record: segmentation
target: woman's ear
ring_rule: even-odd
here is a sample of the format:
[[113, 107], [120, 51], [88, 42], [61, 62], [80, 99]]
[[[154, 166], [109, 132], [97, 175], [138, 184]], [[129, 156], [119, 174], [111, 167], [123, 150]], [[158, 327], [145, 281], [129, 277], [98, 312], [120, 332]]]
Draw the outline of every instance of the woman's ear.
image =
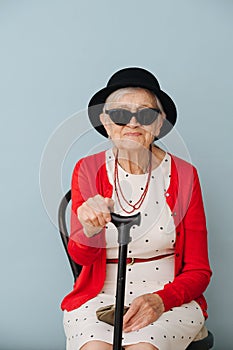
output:
[[107, 121], [107, 117], [106, 114], [102, 113], [100, 115], [100, 120], [104, 127], [108, 135], [109, 137], [110, 135], [110, 125]]

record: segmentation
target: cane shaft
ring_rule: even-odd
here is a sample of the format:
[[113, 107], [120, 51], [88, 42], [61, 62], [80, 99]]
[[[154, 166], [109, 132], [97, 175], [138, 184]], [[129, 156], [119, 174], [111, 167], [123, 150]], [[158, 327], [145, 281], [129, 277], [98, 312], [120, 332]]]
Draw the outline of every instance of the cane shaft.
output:
[[113, 346], [113, 350], [122, 350], [121, 344], [122, 342], [122, 334], [123, 318], [124, 306], [125, 288], [126, 270], [127, 254], [128, 244], [131, 240], [130, 233], [130, 228], [134, 225], [140, 225], [140, 213], [138, 213], [129, 217], [120, 216], [120, 215], [112, 213], [111, 215], [113, 224], [117, 227], [118, 233], [118, 242], [119, 246], [118, 263], [117, 281], [116, 296], [116, 306], [114, 320], [114, 329]]
[[122, 245], [118, 247], [120, 248], [119, 249], [118, 271], [117, 280], [116, 301], [115, 317], [114, 322], [114, 333], [113, 350], [121, 350], [122, 336], [123, 317], [124, 305], [125, 290], [126, 268], [127, 250], [128, 246], [126, 245]]

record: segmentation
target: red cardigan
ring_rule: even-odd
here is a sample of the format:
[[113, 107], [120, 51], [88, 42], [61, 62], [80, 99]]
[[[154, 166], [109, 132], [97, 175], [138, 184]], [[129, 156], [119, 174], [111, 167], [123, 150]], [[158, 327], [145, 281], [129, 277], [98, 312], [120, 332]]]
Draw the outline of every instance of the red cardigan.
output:
[[[207, 317], [207, 305], [203, 293], [209, 284], [211, 273], [208, 256], [206, 223], [200, 185], [196, 169], [190, 163], [171, 155], [171, 172], [170, 185], [165, 194], [166, 200], [173, 214], [176, 230], [175, 257], [175, 277], [173, 281], [165, 285], [163, 289], [154, 292], [162, 298], [166, 311], [172, 308], [194, 300], [198, 302], [202, 309], [204, 316]], [[72, 199], [71, 222], [71, 231], [68, 249], [71, 258], [77, 263], [83, 266], [81, 273], [75, 283], [72, 291], [63, 300], [61, 306], [62, 310], [71, 311], [97, 295], [101, 290], [104, 284], [106, 273], [106, 266], [105, 229], [92, 238], [88, 238], [84, 235], [82, 227], [77, 217], [77, 208], [90, 197], [99, 194], [105, 197], [111, 197], [113, 188], [108, 179], [105, 161], [105, 151], [81, 159], [75, 166], [72, 178]]]

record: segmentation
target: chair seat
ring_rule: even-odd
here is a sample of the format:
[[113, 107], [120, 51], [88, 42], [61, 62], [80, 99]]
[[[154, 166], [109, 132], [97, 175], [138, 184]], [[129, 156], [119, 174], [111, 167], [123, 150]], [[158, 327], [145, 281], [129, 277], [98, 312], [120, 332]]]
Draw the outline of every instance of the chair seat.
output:
[[186, 350], [208, 350], [212, 348], [214, 343], [214, 340], [213, 335], [209, 330], [208, 332], [208, 336], [201, 340], [195, 341], [194, 341], [190, 344]]

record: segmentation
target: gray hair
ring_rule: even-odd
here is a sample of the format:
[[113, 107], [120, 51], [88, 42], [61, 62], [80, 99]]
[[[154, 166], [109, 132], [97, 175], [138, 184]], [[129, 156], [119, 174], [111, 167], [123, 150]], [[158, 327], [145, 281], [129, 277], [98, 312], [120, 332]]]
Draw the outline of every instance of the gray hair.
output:
[[155, 94], [151, 91], [150, 90], [139, 87], [128, 87], [124, 88], [121, 88], [115, 91], [108, 96], [105, 102], [105, 104], [103, 109], [104, 113], [106, 109], [106, 105], [107, 105], [114, 102], [118, 102], [120, 98], [126, 94], [136, 92], [134, 91], [142, 90], [142, 89], [149, 93], [153, 98], [154, 98], [155, 102], [159, 108], [163, 117], [166, 117], [166, 113], [164, 111], [163, 107], [161, 103]]

